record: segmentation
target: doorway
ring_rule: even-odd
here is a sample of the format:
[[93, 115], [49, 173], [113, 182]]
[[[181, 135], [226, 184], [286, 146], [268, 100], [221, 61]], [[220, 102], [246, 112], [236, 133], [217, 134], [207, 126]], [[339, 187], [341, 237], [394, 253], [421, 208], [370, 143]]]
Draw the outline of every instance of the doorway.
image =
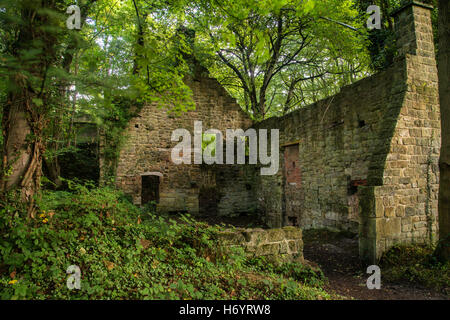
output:
[[199, 193], [199, 212], [201, 216], [217, 216], [218, 208], [218, 201], [219, 201], [217, 188], [214, 186], [201, 186]]
[[144, 205], [154, 202], [155, 204], [159, 203], [159, 197], [160, 177], [156, 175], [146, 175], [142, 176], [142, 183], [141, 204]]
[[284, 151], [284, 221], [284, 225], [293, 226], [300, 226], [301, 222], [301, 208], [302, 202], [301, 175], [299, 155], [299, 144], [294, 144], [292, 145], [285, 146]]

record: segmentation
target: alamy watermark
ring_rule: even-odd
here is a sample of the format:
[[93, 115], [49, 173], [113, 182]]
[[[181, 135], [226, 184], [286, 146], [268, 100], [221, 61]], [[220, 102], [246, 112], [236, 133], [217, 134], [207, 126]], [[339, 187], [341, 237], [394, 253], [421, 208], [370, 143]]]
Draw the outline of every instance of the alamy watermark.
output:
[[379, 266], [375, 265], [370, 265], [367, 269], [366, 273], [372, 275], [367, 279], [366, 284], [368, 289], [370, 290], [377, 289], [377, 290], [381, 289], [381, 270]]
[[81, 289], [81, 271], [79, 267], [75, 265], [72, 265], [67, 268], [66, 273], [70, 275], [67, 280], [67, 288], [70, 290], [77, 289]]
[[376, 29], [381, 29], [381, 10], [379, 6], [376, 5], [372, 5], [367, 8], [367, 14], [368, 14], [372, 15], [368, 18], [367, 23], [367, 27], [369, 30]]
[[[192, 152], [194, 156], [194, 164], [206, 164], [210, 165], [215, 164], [245, 164], [247, 155], [249, 159], [248, 164], [258, 164], [258, 158], [260, 164], [270, 166], [261, 168], [261, 175], [275, 175], [279, 169], [279, 129], [270, 129], [270, 156], [268, 153], [268, 129], [262, 129], [256, 130], [252, 128], [245, 131], [241, 129], [226, 129], [226, 156], [225, 160], [223, 149], [224, 145], [222, 132], [216, 129], [210, 129], [203, 133], [203, 128], [202, 121], [194, 121], [194, 127], [193, 150], [192, 147], [192, 137], [190, 132], [185, 129], [177, 129], [172, 132], [171, 140], [175, 142], [182, 138], [182, 141], [177, 144], [172, 150], [171, 157], [172, 162], [176, 164], [192, 164]], [[237, 141], [237, 157], [235, 157], [235, 141]], [[212, 134], [213, 139], [209, 138]], [[248, 149], [246, 148], [248, 140]]]
[[[79, 6], [75, 5], [70, 5], [67, 9], [66, 13], [70, 15], [67, 20], [66, 23], [68, 29], [73, 30], [73, 29], [80, 30], [81, 28], [81, 11]], [[381, 29], [381, 10], [379, 6], [375, 5], [370, 5], [367, 9], [367, 14], [371, 14], [367, 21], [367, 27], [369, 30], [376, 29]]]
[[81, 11], [78, 5], [72, 5], [67, 8], [66, 13], [70, 15], [66, 21], [66, 25], [68, 29], [72, 30], [75, 29], [80, 30], [81, 28]]

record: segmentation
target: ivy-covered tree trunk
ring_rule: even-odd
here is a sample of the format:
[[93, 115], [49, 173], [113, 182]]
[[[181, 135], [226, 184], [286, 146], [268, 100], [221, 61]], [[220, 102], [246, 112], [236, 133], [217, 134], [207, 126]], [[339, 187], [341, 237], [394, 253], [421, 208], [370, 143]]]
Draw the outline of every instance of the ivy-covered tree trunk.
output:
[[439, 0], [439, 55], [438, 59], [439, 65], [439, 78], [440, 102], [442, 129], [442, 143], [440, 161], [440, 181], [439, 204], [439, 231], [440, 243], [438, 249], [438, 255], [444, 261], [450, 261], [450, 85], [450, 45], [450, 2], [447, 0]]
[[34, 199], [33, 197], [40, 187], [40, 181], [42, 169], [42, 155], [44, 151], [44, 145], [42, 135], [44, 120], [42, 116], [33, 111], [35, 104], [34, 99], [38, 99], [35, 93], [27, 88], [25, 80], [21, 79], [15, 84], [20, 86], [18, 92], [10, 95], [5, 109], [2, 126], [4, 131], [4, 157], [3, 161], [4, 169], [2, 192], [8, 192], [14, 189], [19, 189], [21, 194], [21, 199], [28, 204], [28, 212], [30, 216], [34, 216]]
[[42, 172], [42, 157], [45, 150], [44, 128], [48, 125], [49, 99], [50, 91], [46, 89], [49, 70], [56, 60], [55, 48], [57, 29], [61, 24], [44, 9], [56, 10], [56, 1], [48, 0], [37, 3], [30, 1], [24, 0], [17, 3], [20, 13], [21, 20], [17, 27], [17, 36], [8, 49], [11, 65], [8, 99], [3, 113], [2, 124], [4, 137], [1, 185], [2, 194], [16, 190], [20, 192], [21, 200], [27, 204], [29, 216], [34, 217], [35, 210], [34, 195], [39, 191]]

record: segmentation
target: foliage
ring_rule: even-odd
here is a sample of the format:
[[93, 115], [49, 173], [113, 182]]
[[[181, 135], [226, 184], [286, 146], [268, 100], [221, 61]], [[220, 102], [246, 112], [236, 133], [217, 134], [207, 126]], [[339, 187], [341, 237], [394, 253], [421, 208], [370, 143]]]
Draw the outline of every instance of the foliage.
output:
[[77, 179], [80, 181], [99, 181], [99, 172], [98, 145], [95, 143], [89, 143], [78, 143], [70, 152], [66, 152], [59, 157], [59, 161], [61, 168], [61, 177], [65, 179]]
[[176, 0], [167, 8], [165, 1], [114, 1], [112, 9], [110, 1], [104, 1], [99, 6], [95, 15], [88, 22], [84, 29], [84, 45], [79, 54], [78, 75], [76, 81], [76, 117], [86, 116], [99, 126], [103, 146], [101, 156], [103, 160], [102, 173], [103, 183], [110, 183], [114, 181], [117, 157], [126, 138], [125, 129], [131, 119], [137, 116], [143, 105], [153, 103], [160, 107], [164, 107], [170, 113], [179, 114], [194, 107], [190, 90], [182, 81], [189, 68], [180, 56], [184, 41], [177, 36], [177, 28], [176, 17], [178, 8]]
[[389, 281], [401, 282], [403, 281], [421, 285], [439, 290], [450, 294], [450, 263], [441, 264], [434, 255], [434, 247], [426, 245], [397, 245], [390, 249], [383, 257], [381, 266], [383, 278]]
[[[110, 172], [105, 176], [113, 176], [116, 155], [120, 147], [125, 125], [135, 114], [139, 105], [146, 103], [154, 103], [178, 114], [193, 107], [190, 89], [183, 83], [188, 67], [181, 57], [181, 47], [186, 45], [176, 34], [182, 1], [171, 1], [169, 7], [167, 1], [141, 1], [81, 0], [77, 2], [81, 10], [81, 30], [69, 30], [66, 26], [66, 9], [74, 2], [65, 0], [39, 2], [28, 0], [0, 0], [0, 86], [1, 114], [5, 113], [1, 125], [3, 134], [0, 142], [19, 139], [18, 144], [24, 145], [23, 150], [33, 150], [33, 143], [43, 156], [35, 155], [37, 165], [32, 167], [35, 190], [28, 190], [25, 194], [32, 194], [39, 188], [41, 157], [46, 163], [48, 179], [57, 180], [59, 173], [58, 157], [71, 152], [70, 146], [76, 136], [75, 123], [80, 117], [87, 118], [96, 123], [105, 134], [105, 170]], [[20, 106], [31, 120], [29, 126], [23, 118], [24, 127], [29, 129], [30, 133], [25, 139], [11, 129], [23, 125], [10, 122], [15, 119], [16, 105]], [[14, 173], [28, 170], [21, 167], [12, 154], [4, 154], [0, 161], [7, 161], [1, 167], [14, 169]], [[19, 181], [20, 174], [12, 183], [18, 187], [25, 185]], [[12, 148], [2, 148], [3, 152]]]
[[[359, 18], [352, 1], [312, 1], [299, 1], [282, 0], [278, 1], [252, 1], [248, 2], [226, 1], [203, 1], [193, 2], [188, 13], [192, 26], [198, 31], [198, 39], [197, 43], [204, 55], [211, 54], [210, 65], [213, 74], [254, 118], [261, 119], [284, 113], [334, 93], [338, 87], [351, 83], [367, 73], [367, 64], [363, 20]], [[359, 33], [342, 26], [338, 22], [350, 24], [360, 29]]]
[[[40, 212], [39, 219], [28, 221], [18, 205], [13, 207], [10, 202], [0, 211], [0, 253], [1, 257], [0, 294], [2, 299], [225, 299], [305, 299], [330, 298], [328, 294], [319, 287], [321, 283], [305, 267], [295, 264], [273, 267], [261, 262], [250, 261], [244, 254], [242, 249], [220, 249], [215, 236], [220, 227], [210, 227], [186, 217], [182, 223], [177, 223], [141, 210], [129, 203], [123, 195], [109, 188], [93, 188], [93, 186], [70, 183], [71, 192], [47, 192], [39, 203]], [[81, 290], [69, 290], [66, 286], [67, 277], [66, 270], [71, 264], [81, 267]]]
[[317, 269], [315, 270], [309, 266], [297, 263], [274, 263], [273, 261], [269, 261], [264, 257], [255, 257], [247, 261], [247, 265], [252, 266], [256, 270], [276, 274], [280, 274], [287, 278], [307, 284], [316, 287], [322, 287], [328, 282], [321, 269]]
[[[368, 36], [368, 49], [370, 54], [371, 60], [370, 66], [373, 71], [377, 71], [385, 69], [391, 65], [396, 55], [396, 37], [394, 29], [394, 18], [391, 14], [410, 1], [404, 0], [357, 0], [355, 3], [361, 15], [365, 17], [367, 8], [371, 5], [377, 5], [380, 7], [382, 16], [382, 27], [380, 30], [376, 29], [370, 30]], [[435, 48], [438, 49], [437, 32], [437, 24], [438, 8], [436, 0], [422, 0], [420, 1], [426, 4], [433, 5], [434, 9], [432, 13], [432, 21], [434, 33], [435, 44]]]

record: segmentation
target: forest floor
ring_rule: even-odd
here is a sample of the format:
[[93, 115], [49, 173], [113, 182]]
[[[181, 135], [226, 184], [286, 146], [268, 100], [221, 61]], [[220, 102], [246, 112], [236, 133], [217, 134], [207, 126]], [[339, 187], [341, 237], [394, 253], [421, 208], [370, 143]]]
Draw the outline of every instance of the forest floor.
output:
[[235, 217], [225, 217], [217, 216], [208, 216], [196, 217], [196, 220], [201, 221], [207, 223], [212, 226], [213, 225], [222, 225], [226, 227], [247, 228], [261, 228], [266, 229], [267, 227], [258, 216], [250, 215], [242, 215]]
[[[350, 299], [365, 300], [450, 300], [450, 296], [429, 288], [407, 282], [398, 282], [394, 283], [383, 280], [383, 270], [381, 270], [381, 290], [368, 290], [366, 283], [367, 279], [370, 275], [366, 273], [366, 269], [359, 259], [358, 246], [358, 239], [356, 235], [343, 232], [334, 232], [323, 229], [318, 230], [307, 230], [303, 232], [304, 250], [304, 256], [310, 265], [315, 266], [320, 268], [328, 279], [328, 283], [324, 289], [328, 292]], [[243, 216], [231, 218], [212, 216], [197, 219], [212, 225], [221, 225], [237, 227], [252, 228], [258, 227], [267, 228], [264, 224], [253, 216]]]
[[383, 270], [381, 270], [381, 290], [369, 290], [366, 285], [367, 278], [371, 275], [365, 273], [365, 268], [358, 258], [358, 239], [347, 234], [330, 232], [325, 230], [304, 231], [304, 257], [314, 265], [317, 264], [322, 270], [329, 281], [326, 290], [343, 296], [360, 300], [449, 300], [450, 297], [430, 289], [414, 285], [410, 283], [386, 283], [383, 279]]

